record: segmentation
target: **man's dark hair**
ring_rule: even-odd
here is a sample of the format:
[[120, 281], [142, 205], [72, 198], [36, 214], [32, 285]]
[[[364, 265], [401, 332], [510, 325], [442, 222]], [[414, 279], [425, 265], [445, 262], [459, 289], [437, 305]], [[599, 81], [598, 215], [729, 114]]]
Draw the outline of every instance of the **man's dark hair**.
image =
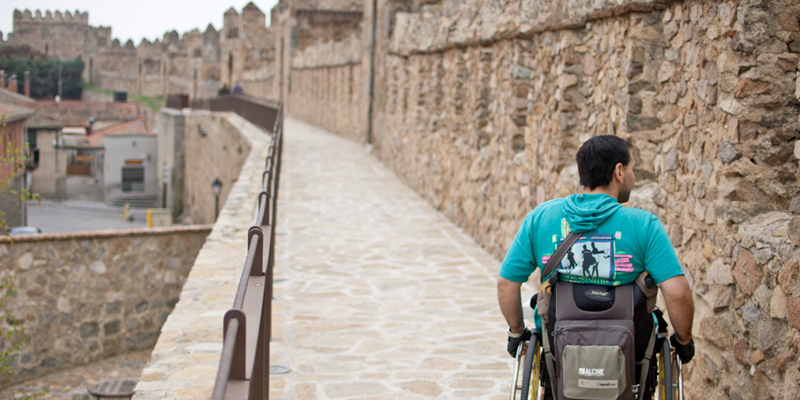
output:
[[594, 190], [596, 187], [608, 185], [611, 181], [612, 175], [616, 165], [620, 162], [623, 166], [627, 166], [631, 160], [630, 149], [632, 144], [627, 140], [611, 135], [599, 135], [591, 138], [584, 143], [578, 151], [576, 157], [581, 185]]

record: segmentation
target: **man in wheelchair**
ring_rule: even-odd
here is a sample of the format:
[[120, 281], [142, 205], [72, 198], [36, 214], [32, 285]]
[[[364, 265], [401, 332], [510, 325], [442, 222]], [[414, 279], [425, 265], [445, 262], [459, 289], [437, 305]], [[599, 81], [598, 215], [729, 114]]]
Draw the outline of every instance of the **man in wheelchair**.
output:
[[542, 363], [551, 374], [546, 392], [559, 399], [628, 399], [643, 398], [638, 389], [644, 386], [639, 371], [652, 369], [651, 359], [656, 343], [656, 324], [662, 341], [666, 334], [666, 325], [659, 311], [654, 312], [655, 296], [658, 289], [662, 291], [674, 331], [670, 341], [681, 362], [688, 363], [695, 353], [691, 332], [694, 308], [690, 289], [669, 238], [660, 220], [650, 212], [620, 205], [627, 202], [635, 182], [634, 168], [635, 164], [630, 142], [615, 136], [605, 135], [591, 138], [581, 146], [576, 156], [583, 193], [543, 203], [526, 216], [502, 263], [497, 284], [499, 305], [509, 327], [507, 348], [512, 357], [517, 356], [519, 344], [532, 339], [522, 317], [520, 287], [538, 267], [542, 272], [542, 288], [535, 298], [534, 338], [542, 338]]

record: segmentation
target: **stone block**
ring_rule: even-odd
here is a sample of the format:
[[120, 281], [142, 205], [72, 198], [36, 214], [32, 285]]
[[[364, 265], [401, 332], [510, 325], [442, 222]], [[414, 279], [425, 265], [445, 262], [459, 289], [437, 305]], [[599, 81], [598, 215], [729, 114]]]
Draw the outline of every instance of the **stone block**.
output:
[[735, 338], [730, 328], [732, 321], [724, 321], [725, 317], [709, 317], [704, 319], [700, 322], [701, 336], [719, 348], [730, 348], [733, 346]]
[[733, 351], [735, 358], [744, 364], [750, 364], [751, 360], [751, 351], [749, 343], [745, 340], [741, 339], [736, 339], [734, 342]]
[[532, 69], [517, 65], [512, 63], [512, 78], [520, 80], [532, 80], [533, 71]]
[[99, 324], [96, 322], [85, 322], [80, 325], [80, 335], [82, 339], [92, 338], [93, 337], [97, 337], [99, 333]]
[[792, 296], [787, 298], [787, 305], [786, 303], [787, 311], [787, 317], [788, 323], [792, 328], [800, 330], [800, 298]]
[[800, 297], [800, 280], [797, 279], [800, 274], [800, 270], [797, 258], [793, 257], [782, 266], [778, 274], [778, 282], [780, 287], [787, 296], [791, 296]]
[[789, 222], [788, 227], [788, 237], [792, 244], [796, 246], [800, 246], [800, 217], [795, 217]]
[[770, 318], [766, 315], [759, 316], [759, 318], [755, 326], [755, 330], [750, 334], [756, 348], [765, 352], [780, 342], [778, 340], [785, 339], [787, 326], [781, 321]]
[[659, 118], [655, 117], [645, 117], [631, 114], [627, 114], [626, 120], [629, 132], [635, 132], [653, 130], [661, 126], [661, 122]]
[[770, 315], [772, 318], [781, 319], [786, 318], [787, 314], [787, 305], [786, 296], [780, 288], [776, 288], [776, 289], [772, 291], [772, 295], [769, 303]]
[[718, 147], [718, 157], [723, 163], [728, 164], [740, 158], [741, 154], [725, 139], [723, 139]]
[[104, 324], [103, 327], [104, 335], [112, 335], [120, 332], [121, 330], [121, 324], [119, 320], [114, 320]]
[[712, 286], [701, 285], [698, 289], [698, 293], [705, 302], [715, 311], [727, 309], [731, 305], [732, 295], [732, 291], [729, 286], [711, 285]]
[[739, 288], [744, 295], [751, 296], [759, 285], [763, 276], [763, 273], [756, 263], [752, 253], [745, 249], [741, 249], [738, 254], [735, 266], [733, 271], [733, 275], [738, 288]]
[[734, 97], [737, 99], [741, 99], [757, 95], [765, 94], [773, 92], [777, 89], [775, 87], [772, 83], [761, 80], [741, 79], [737, 84], [734, 90]]
[[18, 266], [20, 270], [24, 271], [29, 269], [33, 263], [34, 259], [33, 254], [31, 253], [25, 253], [19, 258], [18, 262]]
[[141, 300], [134, 306], [136, 313], [139, 314], [149, 309], [149, 302], [145, 300]]

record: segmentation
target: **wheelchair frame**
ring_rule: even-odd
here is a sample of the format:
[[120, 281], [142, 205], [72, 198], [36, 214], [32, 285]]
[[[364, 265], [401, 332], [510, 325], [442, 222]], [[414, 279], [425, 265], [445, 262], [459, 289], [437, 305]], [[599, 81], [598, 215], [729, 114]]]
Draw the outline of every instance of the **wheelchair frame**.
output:
[[[541, 364], [542, 344], [539, 333], [534, 333], [530, 341], [526, 341], [518, 345], [511, 387], [510, 400], [540, 400], [544, 398], [545, 386], [541, 379]], [[645, 391], [637, 384], [633, 386], [637, 389], [637, 399], [642, 400], [684, 400], [682, 365], [681, 361], [671, 349], [666, 333], [657, 333], [658, 337], [662, 344], [661, 349], [657, 351], [658, 356], [657, 371], [657, 384], [654, 391], [649, 399], [640, 398], [639, 391]], [[650, 382], [653, 377], [648, 376], [645, 382]], [[668, 368], [665, 360], [669, 360]]]

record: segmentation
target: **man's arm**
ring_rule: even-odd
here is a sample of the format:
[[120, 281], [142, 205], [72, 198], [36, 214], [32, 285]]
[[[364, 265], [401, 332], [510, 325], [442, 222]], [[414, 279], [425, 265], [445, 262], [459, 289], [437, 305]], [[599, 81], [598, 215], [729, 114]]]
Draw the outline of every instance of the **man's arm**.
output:
[[691, 332], [694, 312], [694, 308], [691, 290], [688, 282], [684, 275], [677, 275], [662, 282], [659, 286], [665, 298], [669, 316], [674, 330], [677, 337], [678, 342], [685, 345], [689, 343], [692, 338]]
[[498, 277], [497, 283], [498, 301], [502, 313], [508, 323], [511, 332], [517, 333], [522, 332], [525, 327], [523, 317], [521, 302], [521, 295], [520, 293], [521, 283], [512, 281], [502, 277]]

